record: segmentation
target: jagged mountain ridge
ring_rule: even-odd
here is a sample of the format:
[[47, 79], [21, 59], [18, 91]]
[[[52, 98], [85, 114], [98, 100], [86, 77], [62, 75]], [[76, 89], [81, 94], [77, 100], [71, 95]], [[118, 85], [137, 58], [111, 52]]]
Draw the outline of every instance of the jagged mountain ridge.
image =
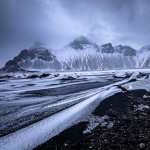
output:
[[133, 48], [129, 46], [123, 45], [114, 46], [110, 43], [106, 43], [106, 44], [100, 46], [96, 43], [92, 42], [87, 38], [83, 36], [81, 36], [71, 42], [63, 48], [55, 55], [49, 50], [45, 48], [41, 47], [26, 49], [21, 51], [20, 54], [13, 59], [7, 62], [3, 69], [2, 70], [6, 72], [12, 72], [28, 70], [38, 70], [47, 69], [52, 71], [61, 70], [65, 71], [67, 70], [71, 71], [100, 70], [115, 69], [146, 68], [150, 67], [150, 53], [149, 46], [145, 47], [143, 47], [143, 52], [142, 50], [138, 51]]

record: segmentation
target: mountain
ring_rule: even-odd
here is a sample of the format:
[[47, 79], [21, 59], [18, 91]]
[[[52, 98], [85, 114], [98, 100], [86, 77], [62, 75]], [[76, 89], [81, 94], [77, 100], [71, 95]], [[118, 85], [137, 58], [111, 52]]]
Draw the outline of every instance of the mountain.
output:
[[44, 69], [57, 70], [61, 68], [61, 65], [55, 56], [47, 49], [41, 47], [39, 48], [34, 48], [22, 50], [18, 56], [17, 56], [13, 59], [7, 62], [2, 70], [6, 72], [14, 72], [18, 71], [33, 70], [39, 70]]
[[[72, 70], [76, 71], [85, 70], [83, 71], [90, 70], [98, 70], [119, 69], [127, 69], [142, 68], [146, 68], [150, 67], [150, 56], [142, 52], [140, 53], [135, 49], [130, 46], [126, 45], [121, 45], [113, 46], [112, 43], [107, 43], [100, 46], [99, 45], [95, 43], [90, 41], [88, 38], [84, 37], [79, 37], [69, 44], [64, 48], [61, 51], [64, 53], [58, 55], [59, 59], [57, 60], [61, 61], [62, 66], [64, 71], [65, 70]], [[63, 61], [60, 57], [63, 56]]]
[[88, 38], [84, 36], [80, 36], [72, 41], [64, 47], [58, 51], [55, 51], [55, 55], [54, 55], [47, 49], [42, 47], [38, 44], [28, 49], [22, 50], [18, 56], [17, 56], [13, 59], [7, 62], [2, 71], [8, 72], [12, 72], [30, 70], [28, 71], [37, 70], [64, 71], [82, 71], [101, 70], [120, 69], [124, 69], [145, 68], [149, 68], [150, 66], [150, 46], [146, 46], [142, 47], [139, 51], [127, 45], [121, 45], [113, 46], [112, 43], [107, 43], [100, 46], [97, 44], [93, 42]]
[[[81, 36], [77, 38], [61, 50], [57, 57], [60, 58], [59, 61], [61, 61], [62, 66], [63, 70], [74, 70], [74, 71], [78, 70], [78, 71], [82, 70], [86, 71], [87, 70], [98, 70], [117, 69], [137, 68], [141, 65], [140, 64], [139, 61], [136, 55], [136, 50], [129, 46], [117, 45], [119, 46], [113, 46], [112, 43], [107, 43], [100, 46], [97, 44], [91, 41], [86, 37]], [[63, 60], [62, 58], [63, 55]]]

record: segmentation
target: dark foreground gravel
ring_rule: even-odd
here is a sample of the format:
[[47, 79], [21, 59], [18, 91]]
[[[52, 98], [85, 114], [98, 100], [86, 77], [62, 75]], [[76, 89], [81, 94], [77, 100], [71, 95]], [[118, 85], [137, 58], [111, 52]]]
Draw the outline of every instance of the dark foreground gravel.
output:
[[109, 128], [107, 126], [103, 126], [99, 125], [90, 133], [84, 134], [83, 133], [87, 126], [87, 122], [83, 122], [76, 125], [66, 130], [57, 136], [36, 148], [35, 150], [150, 150], [150, 93], [144, 90], [140, 90], [128, 91], [122, 87], [118, 87], [122, 89], [122, 92], [108, 98], [99, 105], [93, 113], [93, 115], [100, 116], [108, 115], [110, 119], [108, 120], [113, 122], [113, 127]]

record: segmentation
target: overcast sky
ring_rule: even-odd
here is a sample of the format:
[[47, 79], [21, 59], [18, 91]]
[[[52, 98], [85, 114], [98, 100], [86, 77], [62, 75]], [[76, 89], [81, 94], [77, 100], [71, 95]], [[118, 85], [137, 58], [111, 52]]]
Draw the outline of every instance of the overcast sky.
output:
[[116, 44], [127, 44], [132, 46], [136, 48], [149, 44], [150, 34], [150, 0], [0, 0], [0, 66], [4, 64], [5, 61], [14, 56], [18, 53], [21, 49], [29, 47], [33, 42], [37, 41], [41, 42], [54, 49], [61, 47], [76, 37], [82, 35], [86, 35], [96, 42], [100, 44], [111, 42], [115, 45]]

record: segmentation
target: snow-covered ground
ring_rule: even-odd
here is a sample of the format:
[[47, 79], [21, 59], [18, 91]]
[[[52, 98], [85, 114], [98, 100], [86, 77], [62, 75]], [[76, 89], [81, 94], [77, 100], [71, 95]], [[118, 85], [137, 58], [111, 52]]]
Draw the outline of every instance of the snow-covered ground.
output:
[[[17, 76], [17, 78], [4, 79], [0, 81], [0, 145], [0, 149], [6, 150], [27, 149], [31, 149], [42, 143], [46, 141], [52, 137], [58, 134], [65, 129], [82, 120], [88, 116], [104, 99], [116, 93], [122, 91], [115, 85], [123, 85], [129, 89], [145, 89], [150, 90], [149, 77], [144, 75], [150, 73], [150, 70], [146, 69], [140, 70], [107, 71], [99, 72], [98, 71], [92, 72], [65, 72], [57, 73], [59, 75], [55, 76], [57, 74], [52, 72], [48, 77], [42, 78], [34, 78], [36, 79], [27, 78], [27, 75], [22, 75], [21, 78]], [[133, 82], [129, 83], [132, 79], [138, 79]], [[142, 75], [138, 72], [144, 73]], [[130, 75], [127, 77], [126, 75]]]

